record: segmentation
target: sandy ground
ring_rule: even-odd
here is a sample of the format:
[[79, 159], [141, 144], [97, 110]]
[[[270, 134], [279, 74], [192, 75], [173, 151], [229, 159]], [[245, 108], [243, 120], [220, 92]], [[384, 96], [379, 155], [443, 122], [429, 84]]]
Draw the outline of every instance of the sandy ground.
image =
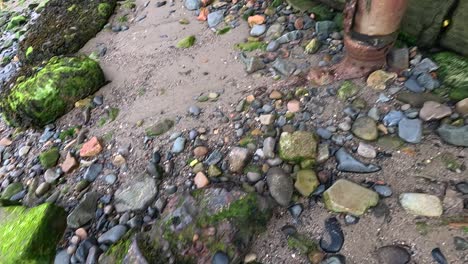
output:
[[[107, 54], [99, 60], [110, 83], [96, 93], [104, 95], [105, 105], [120, 108], [120, 113], [115, 121], [100, 127], [94, 125], [90, 134], [101, 136], [111, 132], [116, 142], [108, 148], [131, 142], [133, 151], [129, 161], [128, 179], [119, 179], [123, 181], [131, 179], [132, 174], [143, 170], [151, 151], [143, 149], [144, 128], [164, 118], [181, 118], [173, 131], [181, 131], [199, 127], [216, 128], [220, 122], [209, 115], [217, 109], [227, 112], [232, 111], [233, 107], [244, 94], [253, 88], [273, 83], [271, 78], [245, 74], [242, 63], [237, 58], [238, 52], [233, 49], [233, 45], [243, 41], [248, 35], [248, 27], [245, 23], [225, 35], [217, 36], [203, 23], [197, 22], [191, 11], [186, 11], [178, 0], [173, 7], [168, 4], [159, 8], [155, 8], [155, 1], [151, 1], [147, 8], [142, 8], [144, 1], [138, 0], [136, 17], [146, 15], [145, 19], [139, 22], [131, 23], [128, 31], [116, 33], [104, 29], [81, 50], [88, 55], [102, 42], [107, 48]], [[376, 160], [384, 168], [380, 172], [366, 175], [343, 173], [337, 177], [349, 178], [359, 182], [365, 180], [381, 180], [389, 184], [394, 192], [393, 197], [382, 200], [390, 209], [389, 217], [377, 217], [371, 212], [364, 215], [356, 225], [344, 226], [345, 243], [341, 253], [347, 257], [347, 263], [377, 263], [372, 256], [373, 251], [379, 247], [392, 244], [406, 245], [413, 254], [413, 263], [434, 263], [429, 252], [436, 247], [440, 247], [451, 264], [468, 263], [465, 253], [454, 250], [453, 237], [457, 235], [467, 237], [465, 232], [441, 224], [441, 219], [419, 219], [404, 212], [398, 204], [398, 195], [403, 192], [420, 191], [443, 195], [445, 184], [468, 178], [467, 171], [458, 174], [447, 170], [440, 164], [426, 162], [445, 150], [459, 156], [459, 162], [468, 156], [467, 149], [450, 147], [440, 143], [439, 138], [429, 131], [423, 143], [411, 146], [414, 151], [413, 156], [403, 152], [392, 152], [392, 157]], [[299, 231], [319, 240], [323, 230], [324, 220], [331, 215], [319, 204], [303, 201], [306, 209], [297, 224], [285, 209], [278, 209], [268, 227], [268, 231], [257, 238], [252, 249], [262, 263], [307, 263], [305, 257], [287, 247], [286, 239], [280, 228], [286, 224], [294, 224]], [[343, 105], [330, 96], [320, 100], [325, 106], [324, 115], [316, 121], [318, 125], [326, 121], [336, 124], [341, 120]], [[196, 43], [191, 49], [181, 50], [174, 47], [178, 40], [189, 35], [196, 35]], [[217, 92], [222, 94], [217, 102], [198, 103], [193, 99], [205, 92]], [[59, 121], [63, 124], [76, 124], [81, 117], [80, 111], [76, 108]], [[203, 112], [197, 120], [187, 116], [188, 106], [198, 104]], [[416, 221], [426, 221], [429, 225], [429, 233], [423, 236], [416, 229]], [[97, 123], [102, 113], [93, 111], [91, 122]], [[178, 21], [184, 17], [190, 21], [190, 25], [181, 25]], [[336, 164], [332, 158], [324, 167], [332, 168]], [[377, 93], [370, 92], [369, 98], [375, 100]], [[142, 127], [135, 126], [139, 120], [145, 121]], [[311, 63], [315, 58], [304, 58]]]

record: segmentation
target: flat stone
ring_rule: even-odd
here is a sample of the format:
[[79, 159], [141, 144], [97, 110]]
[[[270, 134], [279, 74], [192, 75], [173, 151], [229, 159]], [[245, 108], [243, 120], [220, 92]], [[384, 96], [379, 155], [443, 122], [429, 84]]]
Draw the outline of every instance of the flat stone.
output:
[[208, 152], [208, 148], [205, 146], [200, 146], [196, 147], [193, 151], [194, 156], [198, 158], [202, 158], [206, 156]]
[[217, 25], [223, 21], [224, 17], [224, 12], [223, 10], [219, 10], [208, 14], [207, 18], [207, 22], [209, 27], [212, 28], [216, 27]]
[[114, 201], [116, 210], [119, 214], [126, 211], [142, 210], [147, 208], [146, 207], [155, 197], [158, 191], [155, 180], [148, 176], [142, 174], [137, 177], [126, 185], [121, 186], [115, 193]]
[[371, 145], [361, 142], [360, 142], [358, 146], [357, 153], [361, 156], [363, 157], [372, 159], [376, 157], [377, 154], [375, 148]]
[[69, 173], [71, 172], [78, 167], [79, 164], [78, 163], [76, 159], [68, 152], [64, 161], [61, 166], [62, 171], [65, 173]]
[[418, 119], [414, 119], [402, 118], [398, 124], [398, 134], [400, 138], [409, 143], [418, 143], [421, 141], [422, 137], [422, 132], [423, 128], [422, 125], [422, 121]]
[[438, 120], [451, 115], [452, 112], [451, 108], [443, 104], [441, 104], [437, 102], [432, 101], [428, 101], [426, 102], [425, 102], [422, 108], [419, 113], [419, 117], [423, 120], [425, 121]]
[[83, 177], [86, 180], [90, 182], [93, 182], [99, 175], [102, 172], [103, 166], [102, 164], [94, 163], [90, 165], [86, 171]]
[[21, 182], [17, 182], [9, 184], [5, 189], [4, 189], [0, 198], [2, 199], [9, 200], [10, 200], [11, 197], [23, 190], [23, 186]]
[[404, 116], [403, 112], [394, 110], [391, 110], [390, 112], [386, 114], [382, 121], [385, 126], [389, 127], [398, 125], [398, 124], [400, 121]]
[[401, 206], [409, 213], [415, 215], [433, 217], [438, 217], [442, 215], [443, 211], [442, 204], [440, 200], [437, 196], [421, 193], [402, 193], [399, 198]]
[[368, 208], [375, 206], [378, 202], [379, 198], [378, 194], [357, 184], [347, 180], [341, 179], [333, 184], [330, 188], [323, 193], [324, 200], [326, 208], [334, 212], [341, 213], [347, 213], [355, 216], [359, 216], [364, 214]]
[[35, 194], [39, 197], [43, 196], [43, 195], [48, 192], [51, 187], [51, 184], [47, 182], [42, 182], [37, 188], [35, 192]]
[[300, 170], [299, 172], [298, 170], [296, 177], [296, 181], [294, 185], [297, 191], [302, 195], [306, 197], [313, 193], [318, 186], [320, 184], [314, 171], [312, 170]]
[[262, 115], [259, 117], [260, 121], [261, 124], [264, 125], [270, 125], [274, 123], [275, 119], [275, 115], [271, 114], [265, 114], [267, 115]]
[[18, 152], [18, 154], [21, 158], [22, 157], [26, 156], [29, 152], [31, 148], [30, 146], [24, 146], [20, 148]]
[[147, 136], [152, 137], [159, 136], [169, 131], [174, 125], [174, 121], [169, 119], [165, 119], [149, 127], [145, 130]]
[[82, 148], [80, 150], [80, 156], [83, 157], [93, 157], [97, 155], [102, 151], [102, 147], [97, 137], [92, 137], [90, 140], [83, 144]]
[[260, 25], [253, 25], [250, 32], [250, 35], [254, 37], [258, 37], [264, 34], [266, 30], [266, 25], [262, 24]]
[[380, 248], [376, 250], [375, 254], [379, 264], [407, 264], [411, 260], [411, 256], [406, 249], [403, 248], [399, 246], [393, 245], [389, 245], [391, 246], [385, 246]]
[[414, 93], [423, 93], [425, 90], [425, 88], [420, 85], [417, 81], [416, 78], [410, 77], [406, 82], [405, 80], [404, 86], [410, 91]]
[[367, 86], [368, 86], [376, 90], [385, 90], [387, 86], [391, 83], [397, 78], [397, 74], [392, 72], [388, 72], [381, 70], [377, 70], [370, 74], [368, 78], [367, 79]]
[[288, 111], [292, 113], [295, 113], [300, 111], [300, 106], [301, 106], [299, 101], [297, 100], [290, 100], [289, 102], [288, 100], [287, 107]]
[[196, 10], [200, 8], [201, 4], [202, 3], [198, 0], [185, 0], [184, 3], [185, 7], [189, 10]]
[[90, 192], [85, 194], [83, 198], [67, 217], [67, 223], [69, 227], [75, 229], [80, 227], [86, 224], [94, 218], [97, 207], [97, 202], [101, 195], [96, 192]]
[[51, 183], [55, 182], [61, 175], [59, 172], [58, 174], [56, 169], [47, 169], [44, 174], [44, 180], [45, 178], [46, 182]]
[[304, 131], [297, 131], [292, 133], [284, 132], [281, 134], [279, 142], [279, 155], [282, 160], [293, 162], [300, 162], [306, 160], [315, 160], [316, 156], [317, 146], [317, 141], [313, 133], [308, 132]]
[[267, 176], [267, 183], [271, 195], [277, 203], [284, 207], [288, 206], [291, 200], [293, 192], [293, 183], [292, 179], [282, 168], [275, 167], [268, 170]]
[[275, 151], [276, 141], [273, 137], [269, 137], [265, 139], [263, 143], [263, 153], [265, 158], [270, 159], [274, 158], [275, 156]]
[[418, 107], [418, 108], [422, 107], [425, 102], [429, 101], [433, 101], [437, 102], [442, 103], [445, 101], [442, 97], [435, 95], [431, 93], [427, 93], [417, 94], [409, 92], [401, 92], [397, 95], [396, 99], [400, 101], [409, 104], [414, 107]]
[[442, 124], [437, 130], [437, 132], [442, 139], [447, 143], [457, 146], [459, 146], [468, 147], [468, 125], [463, 126], [461, 127], [457, 127], [445, 124]]
[[372, 118], [368, 117], [361, 117], [357, 119], [356, 120], [352, 126], [352, 130], [353, 134], [362, 139], [370, 141], [376, 140], [378, 136], [378, 133], [376, 123]]
[[119, 241], [122, 236], [127, 232], [127, 227], [124, 225], [116, 225], [104, 233], [98, 238], [98, 242], [101, 244], [113, 244]]
[[237, 147], [233, 147], [228, 156], [229, 162], [229, 170], [232, 172], [242, 172], [243, 169], [246, 164], [247, 160], [249, 157], [249, 150], [245, 148]]
[[172, 153], [176, 153], [176, 154], [180, 153], [184, 150], [185, 146], [186, 139], [183, 137], [178, 137], [174, 142], [171, 151]]

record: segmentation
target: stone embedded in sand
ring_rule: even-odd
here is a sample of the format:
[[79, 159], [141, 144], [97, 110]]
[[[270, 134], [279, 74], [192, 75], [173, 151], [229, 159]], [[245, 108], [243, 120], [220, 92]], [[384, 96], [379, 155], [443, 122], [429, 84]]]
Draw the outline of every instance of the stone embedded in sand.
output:
[[288, 206], [291, 200], [293, 192], [293, 184], [292, 179], [289, 174], [288, 174], [282, 169], [278, 167], [273, 168], [269, 169], [266, 177], [267, 179], [267, 184], [271, 195], [275, 200], [279, 204], [283, 206]]
[[279, 154], [280, 158], [286, 161], [295, 162], [301, 162], [305, 160], [315, 160], [316, 156], [317, 148], [317, 141], [315, 136], [313, 133], [304, 131], [297, 131], [292, 133], [284, 132], [281, 134], [279, 142]]
[[313, 54], [317, 52], [320, 49], [321, 45], [320, 41], [316, 38], [314, 38], [306, 45], [305, 49], [305, 53], [309, 54]]
[[418, 143], [421, 141], [422, 137], [422, 132], [423, 128], [422, 125], [422, 121], [418, 119], [409, 119], [405, 117], [405, 118], [401, 119], [398, 124], [398, 134], [400, 138], [409, 143]]
[[67, 223], [69, 227], [74, 228], [78, 228], [86, 224], [94, 218], [98, 199], [102, 196], [96, 192], [87, 192], [83, 198], [67, 217]]
[[265, 16], [261, 15], [253, 15], [255, 16], [250, 16], [247, 21], [250, 27], [253, 27], [255, 25], [259, 25], [264, 23], [265, 21]]
[[42, 152], [39, 156], [39, 160], [43, 168], [46, 169], [50, 168], [56, 165], [60, 155], [58, 148], [54, 147], [50, 149]]
[[323, 195], [326, 208], [329, 210], [340, 213], [347, 213], [351, 214], [355, 216], [359, 216], [365, 213], [367, 209], [378, 204], [379, 198], [378, 194], [357, 184], [347, 180], [341, 179], [333, 184]]
[[271, 114], [265, 114], [267, 115], [262, 115], [259, 117], [260, 121], [261, 124], [264, 125], [269, 125], [273, 124], [273, 123], [275, 120], [275, 115]]
[[161, 135], [165, 133], [171, 129], [174, 125], [174, 121], [169, 119], [165, 119], [157, 123], [152, 126], [148, 127], [145, 131], [147, 136], [152, 137]]
[[83, 157], [93, 157], [97, 155], [102, 151], [102, 147], [97, 138], [98, 137], [92, 137], [90, 140], [83, 144], [82, 148], [80, 150], [80, 156]]
[[180, 40], [176, 45], [177, 48], [189, 48], [194, 45], [194, 44], [196, 40], [195, 36], [191, 35], [191, 36], [186, 37]]
[[298, 112], [300, 111], [300, 107], [301, 105], [299, 101], [297, 100], [290, 100], [287, 104], [287, 108], [289, 112], [294, 113]]
[[361, 117], [355, 120], [355, 121], [352, 126], [352, 130], [353, 134], [362, 139], [370, 141], [376, 140], [378, 136], [378, 133], [376, 123], [372, 118], [368, 117], [364, 116], [366, 117]]
[[387, 86], [397, 78], [397, 74], [392, 72], [386, 72], [382, 70], [377, 70], [370, 74], [367, 80], [367, 86], [377, 90], [385, 90]]
[[419, 113], [419, 117], [423, 120], [425, 121], [438, 120], [448, 116], [451, 115], [452, 111], [450, 107], [440, 103], [432, 101], [429, 101], [425, 102], [422, 108]]
[[420, 216], [437, 217], [441, 216], [443, 212], [442, 204], [440, 200], [437, 196], [421, 193], [404, 193], [399, 196], [401, 206], [409, 213]]
[[468, 125], [467, 125], [460, 127], [453, 126], [445, 124], [442, 124], [437, 130], [437, 132], [442, 139], [446, 142], [453, 145], [457, 146], [461, 146], [468, 147]]
[[303, 196], [308, 197], [317, 187], [320, 184], [314, 171], [312, 170], [302, 170], [298, 172], [296, 177], [296, 181], [294, 185], [297, 191], [303, 195]]
[[8, 138], [5, 137], [1, 139], [0, 142], [0, 146], [2, 147], [6, 147], [11, 145], [12, 143], [12, 141]]
[[337, 93], [338, 98], [344, 101], [345, 100], [356, 95], [359, 91], [360, 89], [357, 85], [350, 81], [344, 81], [340, 87]]
[[249, 156], [249, 150], [245, 148], [238, 147], [234, 147], [231, 151], [228, 156], [229, 162], [229, 170], [232, 172], [242, 172], [243, 169], [246, 164], [247, 160]]
[[194, 179], [194, 183], [197, 188], [202, 188], [208, 185], [209, 184], [209, 180], [203, 172], [199, 172], [195, 175]]
[[36, 207], [28, 209], [20, 206], [8, 207], [0, 207], [0, 263], [52, 263], [55, 255], [56, 245], [62, 237], [66, 227], [66, 212], [61, 208], [52, 204], [46, 203]]
[[62, 58], [54, 57], [39, 71], [34, 75], [21, 82], [18, 82], [0, 102], [4, 116], [8, 123], [15, 126], [43, 126], [52, 122], [73, 108], [75, 102], [93, 93], [101, 87], [105, 82], [105, 77], [98, 63], [95, 61], [86, 57], [68, 57]]
[[68, 152], [64, 162], [62, 163], [61, 168], [64, 173], [67, 173], [71, 172], [78, 167], [79, 164], [78, 163], [76, 159]]
[[114, 204], [115, 202], [115, 208], [118, 213], [125, 212], [125, 211], [142, 210], [147, 206], [150, 201], [154, 199], [158, 191], [156, 183], [154, 179], [146, 175], [138, 175], [134, 180], [130, 182], [126, 185], [122, 185], [115, 193]]

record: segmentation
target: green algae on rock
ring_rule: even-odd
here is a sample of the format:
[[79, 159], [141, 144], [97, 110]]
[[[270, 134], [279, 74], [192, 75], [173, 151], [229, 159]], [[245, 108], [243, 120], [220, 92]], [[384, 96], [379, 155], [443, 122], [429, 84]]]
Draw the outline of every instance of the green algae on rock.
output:
[[21, 263], [37, 264], [42, 263], [52, 263], [55, 255], [55, 248], [62, 236], [66, 226], [66, 212], [61, 208], [52, 204], [46, 203], [30, 209], [20, 206], [4, 207], [0, 207], [0, 263], [8, 264]]
[[344, 101], [345, 100], [356, 95], [359, 91], [360, 89], [357, 85], [350, 81], [344, 81], [340, 87], [338, 91], [338, 98]]
[[313, 133], [302, 131], [298, 131], [291, 133], [283, 132], [280, 137], [279, 146], [279, 155], [281, 159], [286, 161], [299, 163], [306, 160], [315, 161], [317, 150], [317, 141], [316, 137]]
[[[138, 236], [138, 246], [148, 263], [167, 263], [168, 259], [173, 259], [177, 263], [210, 263], [213, 255], [218, 251], [222, 251], [228, 254], [231, 263], [240, 263], [248, 249], [253, 237], [264, 230], [271, 215], [271, 204], [269, 199], [254, 193], [248, 193], [238, 190], [227, 190], [223, 188], [210, 188], [206, 189], [198, 189], [190, 194], [173, 197], [169, 202], [161, 216], [161, 220], [155, 223], [151, 230]], [[111, 258], [118, 260], [123, 258], [122, 251], [129, 247], [128, 241], [120, 243], [113, 251]], [[201, 251], [193, 251], [194, 237], [197, 237], [196, 242]], [[124, 258], [131, 254], [130, 249]], [[213, 227], [217, 231], [212, 233]]]
[[43, 168], [46, 169], [50, 168], [56, 165], [60, 155], [58, 148], [54, 147], [41, 153], [39, 156], [39, 160]]
[[91, 59], [84, 57], [67, 57], [63, 58], [55, 57], [48, 62], [46, 66], [34, 75], [15, 85], [6, 97], [0, 103], [5, 118], [12, 126], [36, 126], [40, 127], [49, 124], [73, 108], [75, 102], [97, 91], [105, 82], [104, 75], [98, 63]]
[[439, 67], [438, 71], [439, 75], [443, 82], [443, 85], [447, 86], [450, 89], [449, 94], [450, 99], [457, 101], [463, 100], [464, 98], [468, 98], [468, 59], [450, 52], [442, 52], [435, 54], [433, 58]]
[[10, 22], [8, 24], [6, 28], [7, 30], [11, 30], [16, 28], [21, 25], [25, 24], [27, 22], [27, 18], [21, 15], [20, 15], [10, 18]]

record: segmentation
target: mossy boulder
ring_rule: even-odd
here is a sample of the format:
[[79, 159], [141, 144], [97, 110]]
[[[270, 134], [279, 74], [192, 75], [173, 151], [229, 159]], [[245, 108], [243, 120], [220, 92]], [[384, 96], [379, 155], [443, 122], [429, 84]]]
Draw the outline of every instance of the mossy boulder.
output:
[[[160, 219], [149, 232], [141, 234], [137, 237], [139, 247], [144, 258], [150, 263], [168, 263], [168, 259], [173, 259], [177, 263], [210, 263], [214, 254], [219, 251], [225, 252], [229, 257], [231, 263], [240, 263], [247, 252], [254, 236], [265, 229], [267, 223], [271, 216], [271, 200], [255, 193], [247, 193], [236, 189], [228, 190], [222, 188], [197, 189], [193, 194], [177, 196], [170, 200]], [[122, 259], [121, 251], [129, 247], [129, 242], [123, 242], [113, 247], [110, 252], [116, 252], [109, 257], [117, 261]], [[130, 249], [125, 258], [130, 255]], [[193, 237], [197, 237], [196, 242]]]
[[29, 209], [20, 206], [4, 207], [0, 207], [0, 263], [8, 264], [21, 263], [37, 264], [42, 263], [52, 263], [55, 255], [55, 248], [62, 236], [66, 226], [66, 220], [65, 222], [66, 213], [64, 209], [48, 203]]
[[39, 155], [39, 160], [43, 168], [46, 169], [50, 168], [56, 165], [60, 155], [58, 148], [54, 147], [50, 149], [43, 152]]
[[[107, 23], [108, 19], [112, 14], [116, 4], [116, 0], [49, 0], [44, 6], [34, 24], [29, 27], [28, 32], [25, 37], [20, 43], [19, 53], [21, 60], [28, 64], [35, 65], [39, 62], [50, 59], [53, 56], [70, 54], [78, 51], [87, 41], [95, 36], [103, 27]], [[26, 51], [32, 47], [33, 52], [26, 56]]]
[[16, 84], [9, 92], [9, 93], [0, 103], [4, 116], [8, 123], [14, 126], [36, 126], [41, 127], [54, 121], [68, 111], [72, 109], [75, 102], [97, 91], [105, 82], [104, 75], [98, 63], [95, 61], [86, 57], [67, 57], [63, 58], [55, 57], [49, 61], [45, 67], [32, 76]]
[[441, 52], [434, 55], [433, 58], [439, 67], [438, 71], [439, 75], [443, 82], [443, 85], [449, 88], [449, 96], [451, 100], [458, 101], [465, 99], [463, 98], [468, 98], [468, 59], [450, 52]]

